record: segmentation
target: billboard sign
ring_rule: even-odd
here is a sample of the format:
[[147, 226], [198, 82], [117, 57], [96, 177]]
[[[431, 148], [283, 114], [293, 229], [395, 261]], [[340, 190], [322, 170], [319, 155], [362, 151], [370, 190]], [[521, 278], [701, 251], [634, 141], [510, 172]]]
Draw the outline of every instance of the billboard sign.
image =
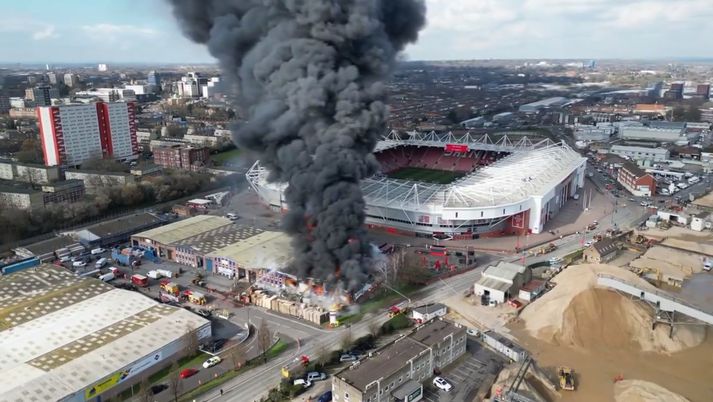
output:
[[162, 360], [162, 352], [157, 352], [140, 360], [131, 366], [113, 373], [108, 377], [92, 385], [85, 389], [85, 399], [91, 399], [105, 392], [126, 380], [158, 363], [158, 362]]
[[455, 152], [466, 153], [470, 150], [467, 144], [446, 144], [445, 147], [445, 151], [450, 152]]

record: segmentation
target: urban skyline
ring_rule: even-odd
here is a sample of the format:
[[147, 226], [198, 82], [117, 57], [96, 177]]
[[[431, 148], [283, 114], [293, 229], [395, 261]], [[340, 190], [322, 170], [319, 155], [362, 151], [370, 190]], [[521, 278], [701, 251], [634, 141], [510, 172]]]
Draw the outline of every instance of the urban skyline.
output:
[[[405, 55], [406, 60], [536, 59], [684, 59], [713, 57], [713, 51], [705, 43], [706, 36], [695, 31], [713, 18], [713, 8], [704, 0], [680, 0], [674, 4], [661, 0], [640, 0], [625, 2], [602, 0], [583, 2], [568, 0], [426, 0], [428, 8], [428, 24], [416, 44], [406, 48]], [[115, 2], [104, 0], [87, 3], [73, 0], [57, 3], [44, 0], [31, 0], [6, 4], [6, 23], [0, 27], [0, 43], [5, 51], [0, 57], [0, 63], [62, 63], [75, 62], [197, 64], [215, 62], [205, 49], [185, 39], [172, 16], [168, 5], [161, 1], [145, 2], [130, 0]]]

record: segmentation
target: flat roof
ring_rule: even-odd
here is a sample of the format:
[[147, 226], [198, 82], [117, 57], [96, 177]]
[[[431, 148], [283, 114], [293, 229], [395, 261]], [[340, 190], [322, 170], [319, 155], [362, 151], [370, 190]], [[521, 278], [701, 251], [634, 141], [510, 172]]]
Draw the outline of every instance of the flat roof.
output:
[[176, 247], [190, 248], [194, 251], [204, 255], [229, 246], [230, 245], [250, 238], [264, 232], [264, 230], [251, 226], [233, 224], [223, 226], [210, 230], [189, 238], [182, 240], [176, 244]]
[[441, 320], [433, 320], [422, 326], [415, 328], [409, 337], [429, 347], [437, 344], [444, 340], [449, 334], [455, 334], [459, 332], [465, 332], [464, 328], [455, 325], [447, 321]]
[[176, 222], [133, 235], [135, 236], [150, 239], [151, 241], [163, 244], [172, 244], [222, 226], [231, 225], [232, 221], [227, 218], [209, 215], [199, 215], [187, 219]]
[[232, 260], [239, 266], [245, 268], [281, 268], [286, 266], [291, 262], [292, 256], [292, 249], [289, 236], [282, 232], [266, 231], [209, 253], [209, 256], [225, 258]]
[[105, 237], [141, 229], [154, 224], [159, 224], [162, 220], [154, 214], [148, 213], [140, 213], [96, 224], [84, 229], [99, 237]]
[[55, 252], [56, 250], [68, 247], [72, 245], [77, 245], [80, 243], [73, 238], [68, 236], [57, 236], [49, 239], [23, 246], [17, 248], [23, 248], [27, 250], [36, 256], [38, 256], [49, 253]]
[[[137, 292], [118, 289], [92, 278], [80, 278], [64, 269], [42, 264], [37, 270], [27, 270], [0, 277], [0, 379], [0, 401], [5, 402], [58, 400], [86, 389], [184, 336], [185, 328], [198, 329], [210, 322], [183, 309], [160, 304]], [[159, 360], [168, 357], [159, 355]]]
[[425, 346], [414, 340], [408, 337], [403, 337], [378, 351], [372, 357], [361, 361], [340, 372], [336, 375], [340, 378], [361, 391], [365, 390], [367, 385], [380, 378], [387, 378], [400, 370], [410, 360], [427, 350]]

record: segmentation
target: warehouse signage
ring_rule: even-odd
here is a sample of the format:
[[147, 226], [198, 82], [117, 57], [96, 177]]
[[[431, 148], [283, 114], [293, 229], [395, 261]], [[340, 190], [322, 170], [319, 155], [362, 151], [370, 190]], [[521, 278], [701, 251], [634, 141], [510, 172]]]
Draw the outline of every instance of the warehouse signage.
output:
[[466, 153], [470, 150], [467, 144], [446, 144], [445, 147], [445, 151], [448, 152], [457, 152]]
[[85, 391], [85, 399], [91, 399], [103, 393], [126, 380], [158, 363], [162, 358], [162, 354], [160, 351], [140, 360], [130, 367], [117, 371], [108, 377], [88, 387]]

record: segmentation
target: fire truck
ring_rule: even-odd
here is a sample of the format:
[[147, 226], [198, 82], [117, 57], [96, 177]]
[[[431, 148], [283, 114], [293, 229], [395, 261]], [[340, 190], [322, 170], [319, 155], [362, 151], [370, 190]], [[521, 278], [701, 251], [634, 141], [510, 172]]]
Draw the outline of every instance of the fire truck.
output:
[[179, 287], [178, 285], [174, 283], [169, 280], [162, 280], [160, 283], [160, 288], [161, 290], [174, 296], [178, 296], [180, 292]]
[[199, 292], [191, 290], [184, 290], [181, 294], [183, 298], [187, 300], [192, 303], [200, 305], [204, 305], [206, 304], [206, 300], [205, 295]]

